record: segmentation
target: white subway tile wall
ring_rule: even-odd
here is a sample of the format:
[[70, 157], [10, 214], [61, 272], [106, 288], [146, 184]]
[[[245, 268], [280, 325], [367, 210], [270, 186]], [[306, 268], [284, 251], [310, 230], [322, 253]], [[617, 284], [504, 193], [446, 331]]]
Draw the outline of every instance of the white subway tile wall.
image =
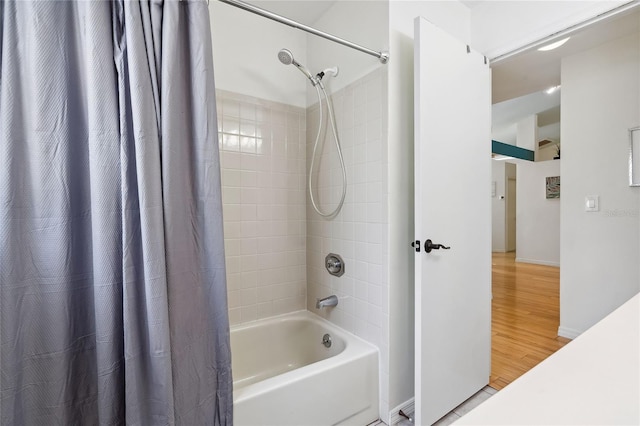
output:
[[229, 312], [230, 324], [236, 324], [303, 309], [306, 304], [306, 216], [305, 109], [224, 91], [218, 89], [216, 93], [220, 152]]
[[[329, 221], [318, 215], [307, 202], [307, 309], [374, 344], [380, 349], [381, 413], [388, 412], [389, 354], [389, 308], [388, 255], [387, 115], [386, 68], [380, 68], [341, 90], [331, 96], [336, 115], [338, 134], [340, 138], [347, 172], [347, 194], [343, 208], [337, 216]], [[320, 167], [314, 170], [313, 185], [321, 210], [327, 213], [334, 210], [340, 198], [342, 187], [340, 166], [329, 123], [323, 139]], [[318, 103], [307, 108], [307, 171], [310, 164], [318, 123]], [[345, 261], [345, 274], [340, 277], [331, 276], [324, 267], [325, 256], [330, 253], [340, 254]], [[316, 298], [325, 297], [335, 293], [340, 301], [336, 308], [319, 310], [315, 308]]]

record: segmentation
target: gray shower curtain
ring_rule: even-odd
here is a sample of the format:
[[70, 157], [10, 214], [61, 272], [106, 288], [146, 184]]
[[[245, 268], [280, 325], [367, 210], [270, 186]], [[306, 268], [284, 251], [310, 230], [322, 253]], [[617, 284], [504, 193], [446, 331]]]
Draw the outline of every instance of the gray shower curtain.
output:
[[0, 4], [0, 425], [167, 425], [232, 424], [232, 389], [224, 259], [218, 147], [210, 32], [206, 1], [7, 1]]

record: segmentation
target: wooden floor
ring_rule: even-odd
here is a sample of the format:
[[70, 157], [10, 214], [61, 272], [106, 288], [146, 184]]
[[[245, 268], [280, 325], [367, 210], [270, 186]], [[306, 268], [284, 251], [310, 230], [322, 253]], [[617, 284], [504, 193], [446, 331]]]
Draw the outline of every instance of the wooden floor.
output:
[[559, 324], [559, 268], [523, 263], [515, 263], [515, 253], [494, 253], [492, 272], [492, 353], [490, 386], [498, 390], [504, 387], [533, 367], [571, 340], [556, 336]]

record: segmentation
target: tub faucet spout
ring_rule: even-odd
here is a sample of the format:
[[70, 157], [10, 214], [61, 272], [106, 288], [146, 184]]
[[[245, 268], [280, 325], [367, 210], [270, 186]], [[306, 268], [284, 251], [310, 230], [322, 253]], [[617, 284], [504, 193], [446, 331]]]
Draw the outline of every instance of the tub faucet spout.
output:
[[321, 299], [317, 299], [316, 306], [317, 310], [318, 309], [325, 307], [334, 307], [338, 305], [338, 299], [336, 295], [332, 295]]

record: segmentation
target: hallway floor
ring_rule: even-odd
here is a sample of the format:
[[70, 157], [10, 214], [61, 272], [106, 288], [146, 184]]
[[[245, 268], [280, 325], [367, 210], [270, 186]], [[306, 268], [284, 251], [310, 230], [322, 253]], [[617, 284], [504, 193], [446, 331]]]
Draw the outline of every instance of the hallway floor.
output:
[[569, 342], [570, 339], [557, 336], [559, 321], [559, 268], [555, 267], [515, 262], [515, 253], [492, 253], [492, 360], [490, 382], [492, 388], [500, 390]]
[[[515, 262], [515, 253], [492, 253], [492, 335], [491, 372], [489, 385], [437, 422], [437, 426], [445, 426], [452, 423], [532, 368], [568, 343], [570, 339], [557, 336], [559, 324], [559, 268], [556, 267]], [[409, 426], [413, 423], [402, 419], [396, 426]], [[379, 421], [369, 426], [385, 425]]]

